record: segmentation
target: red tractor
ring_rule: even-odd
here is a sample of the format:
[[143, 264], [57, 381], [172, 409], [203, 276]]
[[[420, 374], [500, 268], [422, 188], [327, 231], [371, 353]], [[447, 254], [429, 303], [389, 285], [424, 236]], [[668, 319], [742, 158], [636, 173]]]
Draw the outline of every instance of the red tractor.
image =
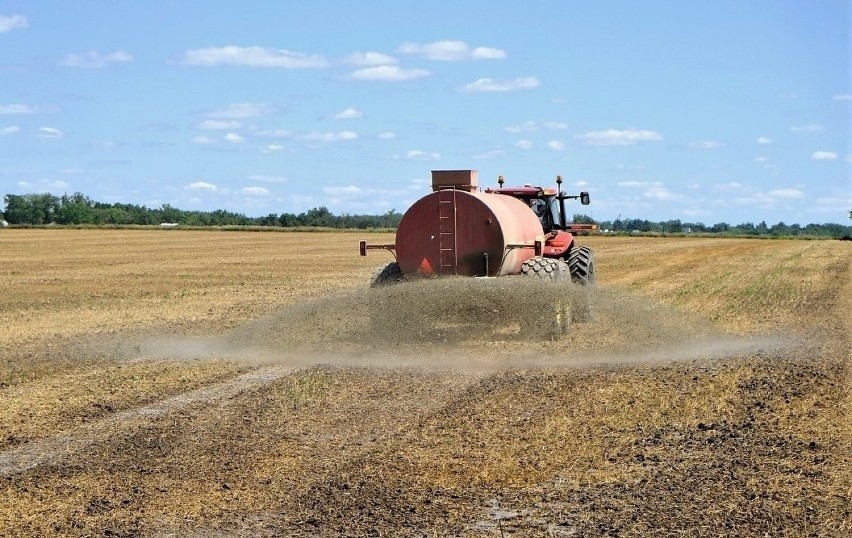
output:
[[595, 279], [594, 257], [590, 247], [576, 245], [575, 234], [596, 230], [596, 225], [568, 223], [564, 200], [579, 199], [582, 205], [589, 205], [588, 192], [568, 196], [561, 190], [562, 178], [557, 176], [557, 188], [536, 187], [528, 184], [521, 187], [505, 187], [502, 175], [498, 181], [499, 187], [479, 191], [476, 170], [432, 171], [432, 192], [415, 202], [402, 217], [394, 244], [369, 245], [365, 240], [359, 244], [362, 257], [371, 249], [388, 249], [397, 259], [379, 268], [373, 276], [371, 286], [377, 286], [418, 276], [453, 275], [488, 277], [519, 274], [547, 280], [570, 280], [581, 285], [593, 284]]

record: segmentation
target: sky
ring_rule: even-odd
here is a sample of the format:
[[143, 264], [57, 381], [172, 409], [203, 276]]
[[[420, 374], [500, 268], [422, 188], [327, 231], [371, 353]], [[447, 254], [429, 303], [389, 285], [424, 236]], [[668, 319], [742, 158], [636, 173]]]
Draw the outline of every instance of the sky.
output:
[[263, 1], [231, 2], [146, 0], [142, 2], [0, 0], [0, 194], [81, 192], [95, 200], [199, 210], [223, 209], [253, 216], [303, 212], [323, 205], [336, 214], [401, 212], [430, 191], [431, 169], [476, 169], [483, 187], [494, 185], [501, 174], [511, 184], [553, 185], [559, 174], [569, 195], [588, 190], [593, 204], [568, 208], [600, 219], [631, 218], [692, 222], [847, 223], [852, 205], [850, 6], [849, 0], [537, 1]]

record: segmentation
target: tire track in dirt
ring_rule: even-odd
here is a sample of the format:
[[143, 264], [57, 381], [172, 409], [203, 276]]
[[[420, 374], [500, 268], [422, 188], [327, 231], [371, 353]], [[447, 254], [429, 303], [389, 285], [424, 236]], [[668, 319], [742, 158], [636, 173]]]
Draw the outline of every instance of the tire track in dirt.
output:
[[139, 408], [123, 411], [83, 426], [53, 436], [32, 441], [0, 454], [0, 477], [17, 474], [41, 465], [58, 461], [78, 453], [95, 443], [115, 434], [117, 430], [137, 427], [161, 415], [195, 405], [211, 404], [234, 397], [243, 391], [273, 382], [293, 371], [293, 367], [277, 365], [259, 368], [223, 383], [183, 393]]

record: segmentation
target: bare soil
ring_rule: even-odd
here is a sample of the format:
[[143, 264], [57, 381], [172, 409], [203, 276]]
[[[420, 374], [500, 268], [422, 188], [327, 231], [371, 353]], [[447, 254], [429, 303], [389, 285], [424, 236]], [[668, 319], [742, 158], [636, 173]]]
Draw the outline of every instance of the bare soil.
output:
[[[357, 234], [321, 234], [131, 231], [7, 230], [0, 234], [6, 265], [0, 269], [0, 310], [7, 321], [0, 336], [0, 535], [129, 536], [507, 536], [778, 536], [848, 536], [852, 530], [852, 428], [850, 400], [852, 339], [852, 248], [845, 242], [640, 238], [583, 238], [596, 250], [598, 289], [535, 287], [520, 279], [427, 281], [371, 291], [366, 284], [371, 268], [385, 259], [357, 257]], [[542, 296], [590, 306], [594, 318], [557, 339], [547, 330], [552, 313]]]

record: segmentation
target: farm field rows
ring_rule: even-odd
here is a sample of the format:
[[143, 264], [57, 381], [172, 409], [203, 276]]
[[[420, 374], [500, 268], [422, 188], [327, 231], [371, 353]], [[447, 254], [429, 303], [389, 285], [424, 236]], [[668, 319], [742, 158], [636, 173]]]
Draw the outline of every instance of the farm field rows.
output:
[[[378, 329], [369, 317], [386, 298], [367, 289], [369, 275], [389, 254], [356, 255], [361, 234], [152, 230], [0, 230], [0, 315], [0, 535], [142, 536], [531, 535], [554, 536], [633, 535], [844, 536], [852, 532], [852, 373], [852, 246], [849, 242], [696, 238], [583, 237], [597, 254], [598, 288], [591, 298], [594, 316], [557, 342], [517, 338], [432, 338], [402, 310], [382, 312], [391, 323]], [[412, 286], [411, 304], [442, 301], [446, 286]], [[507, 281], [508, 308], [521, 309], [526, 298]], [[378, 234], [370, 242], [392, 241], [392, 235]]]

